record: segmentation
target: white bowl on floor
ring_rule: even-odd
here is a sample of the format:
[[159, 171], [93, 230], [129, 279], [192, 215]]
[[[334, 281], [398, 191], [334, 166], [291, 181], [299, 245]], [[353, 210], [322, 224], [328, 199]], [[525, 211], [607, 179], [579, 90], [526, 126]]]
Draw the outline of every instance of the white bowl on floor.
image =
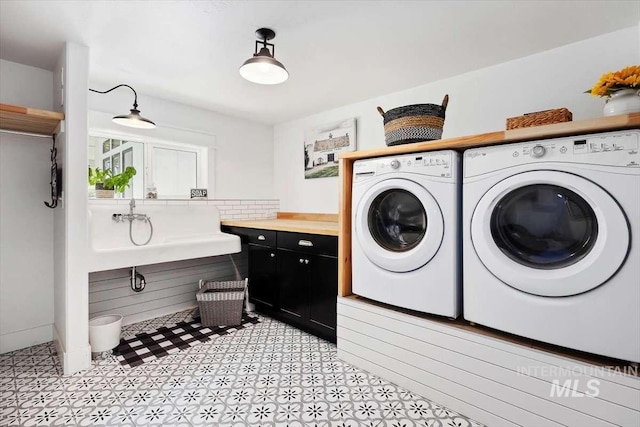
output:
[[106, 315], [89, 319], [89, 341], [92, 353], [98, 353], [108, 351], [118, 346], [120, 340], [121, 328], [123, 316], [119, 315]]

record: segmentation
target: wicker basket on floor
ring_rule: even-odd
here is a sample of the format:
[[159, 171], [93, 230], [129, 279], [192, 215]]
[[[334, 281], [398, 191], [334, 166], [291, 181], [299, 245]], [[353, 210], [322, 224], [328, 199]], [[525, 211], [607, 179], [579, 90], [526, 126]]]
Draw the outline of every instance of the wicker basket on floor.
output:
[[560, 108], [525, 114], [517, 117], [507, 118], [506, 123], [506, 130], [552, 124], [572, 121], [572, 114], [567, 108]]
[[196, 293], [201, 319], [201, 324], [208, 327], [219, 326], [233, 326], [241, 324], [243, 306], [246, 287], [246, 281], [225, 281], [221, 282], [200, 280], [199, 284], [200, 290]]

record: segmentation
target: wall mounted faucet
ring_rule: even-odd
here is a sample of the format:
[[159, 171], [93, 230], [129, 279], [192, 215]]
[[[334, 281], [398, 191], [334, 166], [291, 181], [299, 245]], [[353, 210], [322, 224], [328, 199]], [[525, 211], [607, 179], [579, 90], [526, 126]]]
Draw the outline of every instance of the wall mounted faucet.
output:
[[[135, 199], [131, 198], [129, 205], [130, 209], [128, 214], [122, 214], [116, 213], [112, 214], [112, 220], [116, 222], [120, 222], [129, 221], [129, 234], [131, 242], [136, 246], [143, 246], [148, 244], [151, 240], [153, 236], [153, 227], [151, 219], [148, 215], [144, 214], [137, 214], [133, 212], [136, 206]], [[139, 220], [149, 224], [150, 230], [149, 237], [146, 242], [142, 243], [138, 243], [133, 239], [132, 230], [132, 224], [134, 220]]]

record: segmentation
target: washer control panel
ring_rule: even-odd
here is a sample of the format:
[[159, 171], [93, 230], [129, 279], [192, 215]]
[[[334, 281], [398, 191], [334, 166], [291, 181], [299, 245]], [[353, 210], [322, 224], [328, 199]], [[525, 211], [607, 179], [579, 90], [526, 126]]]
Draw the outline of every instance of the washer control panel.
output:
[[542, 162], [554, 162], [611, 166], [630, 168], [640, 168], [640, 131], [636, 130], [623, 131], [537, 141], [501, 145], [467, 150], [464, 154], [464, 177], [470, 177], [517, 165]]
[[533, 147], [530, 152], [531, 156], [535, 158], [539, 158], [545, 155], [546, 151], [546, 149], [544, 146], [540, 145], [537, 145]]
[[410, 173], [445, 178], [451, 178], [456, 176], [457, 169], [458, 155], [452, 150], [443, 151], [425, 152], [419, 153], [358, 160], [354, 162], [353, 171], [353, 182], [364, 180], [376, 176], [385, 174], [404, 173]]

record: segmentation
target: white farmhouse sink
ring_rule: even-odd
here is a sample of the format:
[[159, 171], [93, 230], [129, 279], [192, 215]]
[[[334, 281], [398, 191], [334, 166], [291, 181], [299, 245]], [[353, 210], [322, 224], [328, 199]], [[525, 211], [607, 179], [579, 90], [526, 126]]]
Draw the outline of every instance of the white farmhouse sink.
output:
[[[146, 246], [134, 246], [129, 237], [129, 221], [115, 222], [112, 218], [112, 214], [128, 214], [129, 208], [125, 205], [89, 205], [89, 244], [88, 263], [90, 272], [188, 259], [236, 253], [241, 251], [240, 237], [221, 232], [219, 213], [215, 206], [172, 205], [145, 205], [139, 204], [133, 212], [148, 215], [151, 219], [154, 231], [151, 241]], [[143, 243], [149, 238], [149, 224], [135, 219], [132, 229], [133, 238], [138, 243]]]

